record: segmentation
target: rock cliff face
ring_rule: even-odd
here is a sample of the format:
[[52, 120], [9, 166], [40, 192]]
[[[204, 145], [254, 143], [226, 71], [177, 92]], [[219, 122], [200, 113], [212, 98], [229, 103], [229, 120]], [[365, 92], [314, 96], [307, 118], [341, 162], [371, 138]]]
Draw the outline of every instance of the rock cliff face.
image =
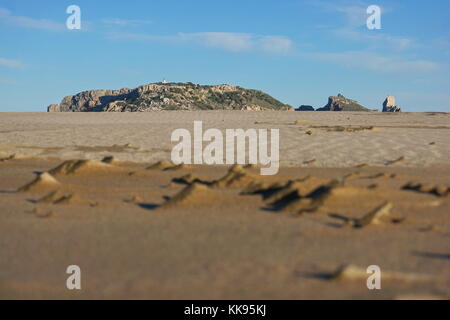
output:
[[383, 107], [382, 112], [401, 112], [401, 108], [400, 107], [395, 105], [396, 104], [395, 97], [393, 96], [388, 96], [383, 103]]
[[59, 105], [57, 104], [52, 104], [48, 106], [47, 109], [48, 112], [58, 112], [59, 110]]
[[356, 101], [345, 97], [341, 94], [336, 95], [338, 96], [330, 96], [328, 100], [328, 103], [323, 107], [316, 110], [317, 111], [368, 111], [370, 110], [362, 106]]
[[65, 97], [59, 105], [51, 105], [47, 107], [47, 112], [140, 112], [162, 110], [294, 110], [291, 106], [282, 103], [262, 91], [246, 89], [237, 86], [227, 85], [200, 85], [189, 83], [156, 83], [145, 85], [132, 89], [108, 90], [99, 90], [85, 91], [72, 96]]

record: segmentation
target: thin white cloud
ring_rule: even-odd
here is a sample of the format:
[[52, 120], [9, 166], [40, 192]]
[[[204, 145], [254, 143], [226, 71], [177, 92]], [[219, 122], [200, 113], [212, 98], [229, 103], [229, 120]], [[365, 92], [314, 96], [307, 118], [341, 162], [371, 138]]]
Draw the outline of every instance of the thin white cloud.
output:
[[21, 68], [24, 66], [22, 62], [18, 60], [2, 58], [0, 56], [0, 66], [3, 66], [13, 68]]
[[267, 35], [261, 36], [253, 34], [245, 33], [215, 32], [207, 32], [205, 33], [180, 34], [183, 40], [187, 40], [191, 39], [202, 45], [208, 46], [233, 52], [247, 52], [251, 51], [262, 52], [270, 54], [287, 54], [293, 49], [293, 42], [288, 38], [284, 36], [272, 35]]
[[366, 11], [368, 7], [355, 6], [341, 7], [337, 6], [336, 11], [345, 15], [348, 26], [359, 27], [357, 26], [362, 26], [366, 25], [367, 15]]
[[260, 39], [260, 45], [263, 51], [274, 54], [285, 54], [289, 53], [292, 49], [293, 45], [293, 43], [290, 39], [283, 36], [265, 36]]
[[425, 60], [414, 60], [402, 58], [397, 56], [383, 55], [365, 51], [346, 51], [348, 52], [334, 53], [318, 53], [310, 54], [309, 56], [320, 60], [348, 67], [353, 67], [365, 69], [372, 71], [378, 71], [390, 73], [426, 73], [438, 70], [440, 65], [436, 62]]
[[113, 40], [128, 40], [151, 41], [161, 41], [177, 43], [191, 43], [207, 47], [214, 48], [236, 53], [243, 52], [263, 52], [269, 54], [286, 54], [292, 51], [293, 46], [293, 42], [288, 38], [284, 36], [271, 35], [261, 36], [249, 33], [215, 32], [202, 32], [200, 33], [180, 33], [176, 35], [170, 35], [166, 36], [131, 33], [112, 33], [108, 34], [107, 38]]
[[311, 0], [306, 2], [308, 4], [319, 8], [325, 11], [338, 13], [344, 15], [347, 27], [358, 27], [366, 24], [367, 15], [366, 10], [368, 5], [360, 1], [352, 1], [350, 5], [345, 5], [345, 2], [328, 1], [318, 0]]
[[221, 49], [228, 51], [235, 52], [244, 52], [252, 50], [254, 46], [252, 34], [240, 33], [216, 32], [206, 32], [202, 33], [179, 33], [180, 40], [192, 42], [209, 47]]
[[[351, 4], [345, 6], [345, 2], [315, 0], [308, 2], [308, 3], [329, 12], [333, 12], [344, 17], [344, 25], [336, 29], [328, 27], [334, 35], [339, 37], [357, 42], [363, 42], [372, 47], [381, 48], [397, 51], [405, 50], [418, 46], [417, 42], [410, 38], [390, 35], [384, 32], [383, 27], [382, 30], [370, 30], [366, 28], [366, 23], [368, 16], [366, 9], [372, 3], [368, 3], [361, 1], [346, 2]], [[383, 22], [383, 15], [392, 11], [392, 9], [381, 7], [382, 19]]]
[[135, 27], [136, 26], [152, 24], [152, 21], [150, 20], [129, 19], [128, 19], [114, 18], [106, 18], [101, 20], [104, 24], [120, 26], [126, 27], [124, 26], [131, 26]]
[[375, 32], [369, 30], [361, 31], [357, 31], [353, 29], [345, 28], [333, 30], [335, 34], [343, 38], [360, 42], [365, 42], [373, 47], [393, 50], [398, 51], [409, 49], [419, 45], [412, 39], [406, 37], [394, 36], [383, 33]]
[[175, 40], [177, 38], [173, 36], [154, 35], [138, 33], [122, 32], [111, 32], [106, 35], [106, 39], [111, 40], [121, 40], [142, 41], [166, 41], [166, 42]]
[[11, 25], [28, 28], [45, 30], [52, 31], [61, 31], [65, 29], [65, 25], [64, 24], [45, 19], [36, 19], [24, 16], [18, 16], [14, 15], [8, 10], [4, 8], [0, 8], [0, 23], [4, 23], [8, 25]]

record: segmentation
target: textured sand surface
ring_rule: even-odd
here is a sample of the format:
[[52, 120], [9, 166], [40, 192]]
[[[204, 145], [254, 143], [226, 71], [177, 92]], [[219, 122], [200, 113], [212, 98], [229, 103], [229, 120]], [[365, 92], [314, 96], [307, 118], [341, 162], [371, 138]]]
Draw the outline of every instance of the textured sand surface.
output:
[[[383, 165], [388, 161], [397, 159], [402, 156], [406, 159], [397, 165], [405, 166], [426, 165], [447, 163], [450, 158], [450, 114], [440, 113], [408, 113], [388, 114], [384, 113], [322, 112], [185, 112], [119, 113], [0, 113], [0, 153], [71, 159], [80, 158], [99, 159], [107, 155], [113, 155], [119, 159], [140, 162], [153, 162], [170, 158], [171, 144], [170, 137], [173, 130], [179, 128], [186, 128], [193, 131], [193, 120], [202, 120], [204, 128], [232, 129], [241, 128], [280, 128], [280, 156], [281, 166], [294, 167], [310, 166], [319, 167], [339, 167], [352, 166], [364, 163], [375, 165]], [[373, 127], [373, 129], [353, 132], [341, 131], [339, 127]], [[304, 162], [315, 160], [311, 165]], [[305, 134], [310, 129], [311, 135]]]
[[[450, 116], [446, 114], [415, 114], [272, 112], [162, 112], [138, 114], [0, 114], [0, 291], [0, 298], [62, 298], [245, 299], [309, 299], [450, 298], [450, 183], [449, 138]], [[280, 128], [280, 159], [283, 167], [276, 176], [260, 176], [258, 168], [215, 166], [194, 166], [176, 167], [166, 162], [153, 166], [156, 161], [167, 160], [171, 149], [170, 134], [174, 128], [192, 128], [193, 120], [204, 120], [204, 127], [233, 128]], [[82, 291], [66, 290], [66, 267], [73, 264], [80, 265], [82, 273]], [[365, 269], [370, 265], [379, 265], [382, 271], [382, 290], [367, 290]], [[111, 155], [116, 157], [105, 162], [98, 160]]]

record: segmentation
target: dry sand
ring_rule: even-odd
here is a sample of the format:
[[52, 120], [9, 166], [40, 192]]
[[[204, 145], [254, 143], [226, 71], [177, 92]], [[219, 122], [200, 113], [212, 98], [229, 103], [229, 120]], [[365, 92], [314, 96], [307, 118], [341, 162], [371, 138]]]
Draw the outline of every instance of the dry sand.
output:
[[[450, 115], [441, 113], [403, 114], [314, 112], [152, 112], [137, 114], [90, 114], [1, 113], [0, 119], [0, 298], [55, 298], [248, 299], [310, 299], [450, 298]], [[192, 128], [193, 120], [204, 120], [204, 128], [279, 128], [281, 170], [276, 176], [260, 176], [258, 168], [215, 166], [194, 166], [174, 167], [168, 162], [171, 148], [170, 135], [175, 128]], [[66, 267], [74, 264], [80, 266], [82, 273], [82, 291], [66, 290]], [[382, 290], [367, 290], [365, 269], [370, 265], [379, 265], [382, 271]]]

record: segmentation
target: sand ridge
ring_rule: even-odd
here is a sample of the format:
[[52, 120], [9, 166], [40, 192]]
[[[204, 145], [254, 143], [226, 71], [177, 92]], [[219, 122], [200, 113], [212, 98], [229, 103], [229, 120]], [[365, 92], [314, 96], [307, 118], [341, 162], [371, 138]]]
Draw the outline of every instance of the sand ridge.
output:
[[69, 160], [65, 161], [58, 166], [48, 171], [51, 175], [65, 175], [83, 173], [91, 173], [108, 172], [112, 170], [119, 170], [119, 168], [111, 165], [111, 164], [105, 162], [93, 160], [86, 160], [83, 159], [79, 160]]
[[40, 191], [43, 189], [54, 188], [59, 186], [60, 182], [55, 179], [50, 173], [46, 172], [43, 172], [38, 174], [36, 178], [32, 181], [21, 187], [16, 191], [21, 192], [32, 191], [36, 190]]
[[[354, 182], [384, 178], [394, 180], [403, 177], [393, 173], [380, 172], [375, 174], [364, 174], [358, 170], [334, 179], [323, 178], [310, 175], [293, 179], [281, 176], [261, 176], [253, 172], [256, 168], [249, 166], [233, 165], [227, 171], [225, 175], [216, 179], [201, 178], [191, 173], [173, 177], [167, 187], [171, 188], [177, 185], [185, 185], [184, 189], [171, 196], [167, 195], [164, 203], [154, 206], [163, 208], [202, 205], [210, 205], [220, 207], [224, 201], [248, 195], [261, 195], [266, 209], [274, 211], [284, 211], [297, 214], [313, 213], [335, 209], [351, 207], [357, 201], [364, 201], [364, 207], [372, 206], [372, 210], [364, 217], [360, 219], [352, 218], [344, 218], [335, 212], [331, 216], [344, 220], [356, 226], [364, 226], [370, 224], [376, 224], [381, 211], [379, 207], [382, 201], [391, 208], [393, 201], [402, 205], [413, 202], [418, 202], [417, 206], [438, 206], [442, 203], [433, 200], [424, 202], [420, 200], [402, 200], [403, 193], [410, 190], [446, 197], [448, 188], [443, 185], [439, 186], [409, 182], [393, 189], [373, 184], [359, 185]], [[67, 160], [52, 169], [41, 173], [32, 181], [19, 188], [17, 192], [48, 192], [34, 203], [73, 204], [82, 204], [95, 205], [95, 201], [82, 200], [78, 194], [84, 187], [69, 183], [62, 184], [53, 176], [85, 176], [84, 181], [95, 180], [98, 173], [112, 177], [119, 174], [122, 180], [134, 176], [138, 173], [145, 173], [142, 177], [150, 177], [157, 172], [178, 172], [178, 170], [167, 170], [175, 167], [172, 163], [161, 161], [149, 166], [145, 170], [128, 167], [124, 164], [110, 164], [99, 161], [87, 160]], [[199, 170], [193, 166], [183, 166], [182, 171]], [[143, 200], [136, 201], [139, 197], [134, 195], [131, 203], [139, 203]]]

